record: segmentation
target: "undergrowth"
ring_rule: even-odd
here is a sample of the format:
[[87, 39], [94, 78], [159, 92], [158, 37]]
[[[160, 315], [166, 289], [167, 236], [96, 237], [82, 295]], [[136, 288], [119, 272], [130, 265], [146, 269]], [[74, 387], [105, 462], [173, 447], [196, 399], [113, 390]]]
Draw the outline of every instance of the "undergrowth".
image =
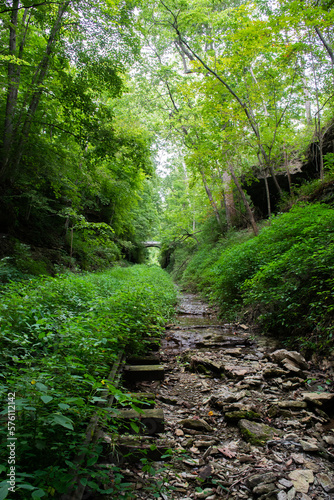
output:
[[310, 205], [304, 203], [293, 206], [290, 212], [274, 216], [271, 220], [271, 224], [262, 228], [258, 238], [247, 232], [231, 233], [229, 237], [214, 246], [203, 245], [190, 258], [180, 280], [183, 286], [199, 290], [213, 303], [218, 304], [221, 316], [229, 320], [244, 318], [255, 320], [261, 327], [264, 332], [270, 332], [281, 337], [289, 345], [301, 348], [325, 352], [332, 345], [334, 301], [334, 211], [330, 206], [318, 203]]
[[[83, 445], [87, 424], [94, 413], [99, 412], [102, 420], [107, 417], [97, 405], [108, 397], [106, 390], [122, 402], [131, 403], [131, 398], [106, 381], [112, 365], [122, 350], [135, 353], [143, 351], [150, 337], [159, 335], [166, 321], [172, 317], [176, 298], [175, 289], [168, 275], [158, 267], [134, 266], [129, 268], [114, 268], [106, 272], [79, 276], [70, 275], [53, 278], [37, 278], [4, 286], [1, 292], [0, 315], [2, 332], [0, 365], [1, 417], [3, 424], [0, 429], [3, 445], [0, 453], [1, 459], [0, 471], [3, 475], [3, 481], [0, 485], [0, 499], [6, 498], [8, 492], [10, 467], [15, 467], [15, 498], [19, 499], [48, 497], [59, 498], [73, 477], [71, 471], [75, 456], [83, 452], [87, 457], [80, 470], [79, 479], [86, 481], [85, 476], [91, 477], [89, 487], [101, 492], [108, 492], [100, 486], [109, 479], [105, 471], [93, 468], [103, 447], [95, 444], [92, 450]], [[15, 442], [7, 439], [14, 436], [16, 440], [14, 464], [10, 464], [10, 450], [5, 444]], [[117, 492], [123, 487], [120, 483], [109, 486], [109, 494]], [[115, 430], [111, 420], [110, 431]]]

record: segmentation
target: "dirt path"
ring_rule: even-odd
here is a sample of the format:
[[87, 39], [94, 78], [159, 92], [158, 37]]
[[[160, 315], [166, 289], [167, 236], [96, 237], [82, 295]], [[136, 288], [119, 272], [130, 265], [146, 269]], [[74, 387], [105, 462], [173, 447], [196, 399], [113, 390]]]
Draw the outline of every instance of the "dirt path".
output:
[[245, 325], [224, 325], [219, 323], [207, 306], [193, 296], [184, 294], [176, 324], [170, 325], [161, 346], [160, 355], [165, 368], [165, 379], [161, 381], [136, 383], [136, 390], [156, 393], [156, 408], [164, 411], [165, 430], [157, 436], [147, 438], [158, 445], [170, 447], [176, 452], [172, 461], [161, 460], [151, 464], [158, 472], [150, 476], [149, 466], [143, 468], [143, 463], [123, 464], [122, 472], [135, 488], [134, 498], [143, 499], [247, 499], [309, 500], [334, 499], [334, 403], [333, 378], [334, 358], [322, 360], [321, 365], [316, 367], [311, 363], [307, 363], [299, 353], [279, 349], [273, 340], [254, 336]]

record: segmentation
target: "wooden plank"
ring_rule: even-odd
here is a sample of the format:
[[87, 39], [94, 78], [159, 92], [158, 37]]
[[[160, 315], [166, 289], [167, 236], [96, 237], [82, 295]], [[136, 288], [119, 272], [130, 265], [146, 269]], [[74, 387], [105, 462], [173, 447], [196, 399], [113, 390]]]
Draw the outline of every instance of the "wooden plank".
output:
[[125, 365], [123, 372], [123, 376], [125, 380], [129, 382], [145, 381], [164, 380], [164, 365]]

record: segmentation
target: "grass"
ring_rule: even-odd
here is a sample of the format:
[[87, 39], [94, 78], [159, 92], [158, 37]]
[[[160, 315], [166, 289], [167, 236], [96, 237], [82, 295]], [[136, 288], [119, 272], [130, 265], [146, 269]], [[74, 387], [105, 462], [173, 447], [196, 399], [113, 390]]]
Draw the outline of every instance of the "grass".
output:
[[[135, 266], [127, 268], [114, 268], [108, 271], [94, 274], [61, 276], [54, 278], [38, 278], [28, 281], [11, 283], [1, 289], [0, 315], [2, 327], [0, 369], [0, 381], [3, 426], [0, 431], [3, 443], [7, 443], [9, 428], [13, 430], [16, 438], [15, 461], [15, 499], [40, 498], [49, 496], [58, 498], [64, 492], [71, 477], [69, 470], [75, 456], [82, 451], [82, 445], [87, 425], [99, 402], [105, 398], [106, 379], [113, 363], [122, 349], [134, 354], [143, 351], [149, 338], [160, 334], [166, 321], [172, 317], [176, 298], [175, 288], [167, 274], [156, 266]], [[0, 451], [3, 481], [0, 485], [0, 498], [6, 498], [8, 491], [7, 475], [10, 471], [8, 449], [5, 445]], [[96, 445], [88, 455], [89, 459], [82, 467], [81, 474], [97, 477], [97, 470], [93, 468], [103, 447]], [[132, 399], [108, 384], [110, 392], [123, 402]], [[104, 492], [99, 483], [107, 480], [101, 472], [99, 479], [92, 480], [91, 488]], [[8, 411], [8, 402], [15, 404], [14, 427], [10, 425], [11, 415]], [[114, 423], [108, 419], [110, 431], [115, 431]], [[109, 488], [111, 494], [116, 486]]]

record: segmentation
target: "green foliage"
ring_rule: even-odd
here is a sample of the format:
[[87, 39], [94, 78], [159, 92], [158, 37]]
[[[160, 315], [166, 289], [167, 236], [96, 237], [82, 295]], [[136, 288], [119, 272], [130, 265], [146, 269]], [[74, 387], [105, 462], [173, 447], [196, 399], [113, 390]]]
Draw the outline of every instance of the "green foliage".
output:
[[333, 321], [334, 301], [334, 228], [333, 207], [318, 203], [311, 205], [296, 204], [289, 212], [273, 217], [270, 224], [263, 228], [257, 238], [247, 232], [231, 233], [216, 246], [204, 245], [188, 259], [187, 268], [182, 270], [181, 284], [201, 291], [213, 302], [219, 305], [222, 317], [232, 320], [244, 313], [248, 318], [255, 319], [263, 331], [277, 334], [300, 347], [321, 350], [325, 350], [331, 345], [334, 327]]
[[[130, 268], [115, 268], [103, 273], [75, 276], [71, 275], [52, 278], [34, 278], [28, 281], [6, 285], [1, 292], [0, 316], [2, 327], [0, 369], [1, 407], [7, 408], [7, 393], [15, 393], [15, 436], [20, 444], [16, 449], [16, 468], [18, 484], [17, 498], [28, 498], [19, 483], [24, 479], [33, 493], [39, 489], [54, 496], [64, 492], [70, 480], [73, 459], [79, 453], [86, 451], [82, 449], [86, 427], [92, 414], [98, 411], [108, 430], [116, 430], [113, 424], [96, 404], [105, 400], [112, 393], [121, 404], [137, 403], [106, 381], [112, 364], [122, 350], [135, 353], [143, 351], [150, 336], [159, 335], [165, 322], [172, 316], [176, 297], [175, 289], [166, 273], [157, 267], [135, 266]], [[102, 481], [89, 457], [79, 473]], [[8, 451], [5, 447], [0, 453], [2, 463], [7, 463]], [[98, 446], [92, 448], [87, 456], [91, 457], [92, 453], [98, 458], [101, 450]], [[1, 432], [2, 440], [6, 442], [7, 428], [2, 426]], [[6, 409], [1, 413], [6, 420]], [[3, 469], [4, 476], [9, 471]]]

